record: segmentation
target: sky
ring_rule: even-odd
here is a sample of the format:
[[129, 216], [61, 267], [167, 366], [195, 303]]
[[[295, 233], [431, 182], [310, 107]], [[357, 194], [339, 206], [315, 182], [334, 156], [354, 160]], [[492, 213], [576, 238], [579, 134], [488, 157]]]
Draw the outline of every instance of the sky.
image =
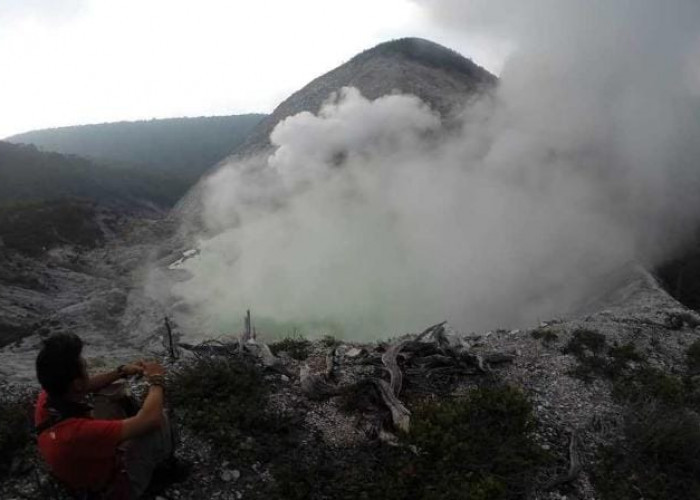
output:
[[287, 96], [316, 77], [340, 65], [359, 52], [387, 40], [409, 36], [425, 37], [456, 50], [497, 74], [508, 50], [505, 44], [473, 36], [435, 21], [423, 4], [410, 0], [357, 0], [351, 3], [320, 0], [258, 0], [254, 2], [219, 0], [1, 0], [0, 5], [0, 60], [4, 61], [0, 83], [0, 138], [35, 129], [82, 124], [171, 117], [221, 115], [271, 111]]

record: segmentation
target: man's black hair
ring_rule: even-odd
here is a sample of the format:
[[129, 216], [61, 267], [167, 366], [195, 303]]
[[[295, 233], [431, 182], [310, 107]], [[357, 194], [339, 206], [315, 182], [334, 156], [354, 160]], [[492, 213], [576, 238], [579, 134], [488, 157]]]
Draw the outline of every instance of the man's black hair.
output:
[[83, 342], [77, 335], [70, 333], [61, 333], [52, 336], [45, 340], [36, 360], [36, 370], [38, 379], [42, 387], [50, 396], [57, 397], [64, 396], [68, 391], [72, 382], [83, 375], [83, 368], [81, 357]]

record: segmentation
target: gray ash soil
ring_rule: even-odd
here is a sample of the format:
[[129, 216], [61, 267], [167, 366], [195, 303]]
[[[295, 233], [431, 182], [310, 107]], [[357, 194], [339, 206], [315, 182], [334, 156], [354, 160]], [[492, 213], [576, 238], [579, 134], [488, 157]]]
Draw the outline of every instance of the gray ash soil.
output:
[[[514, 355], [513, 363], [495, 366], [492, 376], [475, 375], [459, 377], [426, 393], [424, 382], [407, 376], [401, 399], [412, 409], [423, 399], [449, 400], [476, 387], [497, 383], [521, 388], [530, 402], [537, 422], [532, 437], [539, 447], [551, 453], [552, 460], [538, 471], [533, 490], [521, 498], [557, 499], [566, 498], [589, 499], [599, 498], [593, 477], [600, 447], [616, 442], [623, 434], [624, 406], [612, 397], [612, 381], [598, 376], [587, 382], [573, 374], [579, 362], [573, 354], [564, 354], [564, 348], [581, 328], [602, 333], [610, 345], [632, 344], [650, 365], [666, 373], [682, 372], [686, 350], [700, 335], [691, 324], [674, 321], [675, 316], [689, 312], [669, 296], [648, 273], [634, 266], [620, 276], [615, 286], [589, 305], [591, 311], [570, 319], [555, 319], [531, 329], [453, 334], [475, 354], [506, 353]], [[283, 365], [272, 370], [258, 363], [260, 391], [265, 395], [262, 411], [269, 423], [244, 429], [226, 448], [210, 436], [191, 427], [184, 408], [172, 408], [175, 419], [182, 427], [182, 442], [177, 455], [192, 466], [188, 477], [157, 493], [160, 498], [197, 498], [203, 496], [223, 499], [256, 498], [386, 498], [388, 493], [376, 494], [378, 485], [385, 476], [396, 478], [397, 471], [386, 464], [406, 463], [409, 481], [415, 454], [401, 437], [395, 447], [377, 433], [382, 423], [387, 421], [388, 413], [372, 398], [348, 402], [340, 398], [312, 401], [302, 390], [299, 375], [302, 366], [307, 365], [313, 373], [324, 373], [330, 346], [319, 340], [306, 344], [302, 355], [277, 350]], [[368, 375], [389, 378], [376, 361], [386, 347], [386, 342], [363, 344], [343, 342], [332, 347], [336, 369], [332, 384], [341, 385]], [[34, 498], [39, 484], [31, 474], [20, 474], [29, 467], [18, 463], [14, 469], [18, 472], [0, 488], [1, 498]], [[547, 490], [544, 486], [567, 472], [569, 465], [569, 445], [572, 432], [576, 432], [583, 471], [572, 481]], [[182, 351], [183, 358], [168, 365], [171, 376], [197, 359], [196, 355]], [[26, 390], [26, 385], [5, 385], [3, 395]], [[227, 360], [232, 364], [242, 362], [233, 355]], [[137, 382], [133, 389], [138, 394], [144, 387]], [[215, 390], [207, 397], [216, 402]], [[552, 332], [545, 339], [540, 332]]]

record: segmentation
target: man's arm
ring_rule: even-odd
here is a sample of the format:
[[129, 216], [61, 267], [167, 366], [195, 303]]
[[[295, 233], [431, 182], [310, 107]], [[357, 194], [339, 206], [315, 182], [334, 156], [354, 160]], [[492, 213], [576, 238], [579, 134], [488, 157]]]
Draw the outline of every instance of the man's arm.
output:
[[141, 408], [137, 414], [133, 417], [123, 420], [122, 431], [120, 442], [130, 439], [140, 436], [160, 427], [163, 421], [164, 390], [162, 385], [162, 381], [165, 371], [163, 367], [157, 363], [144, 363], [143, 374], [152, 381], [147, 395]]
[[143, 362], [139, 361], [128, 365], [123, 365], [121, 371], [117, 369], [109, 372], [93, 376], [89, 379], [88, 388], [88, 392], [95, 392], [103, 388], [125, 376], [129, 376], [143, 373]]

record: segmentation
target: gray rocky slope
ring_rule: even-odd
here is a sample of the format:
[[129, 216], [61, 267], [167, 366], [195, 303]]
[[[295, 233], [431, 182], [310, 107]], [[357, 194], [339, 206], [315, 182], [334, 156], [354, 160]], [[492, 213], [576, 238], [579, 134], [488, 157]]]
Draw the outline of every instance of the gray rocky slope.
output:
[[140, 353], [151, 336], [160, 334], [164, 314], [157, 302], [149, 299], [145, 289], [146, 271], [144, 265], [153, 255], [163, 234], [162, 220], [157, 216], [149, 218], [125, 216], [115, 230], [104, 227], [104, 244], [94, 248], [83, 248], [73, 245], [64, 245], [53, 248], [39, 255], [30, 256], [0, 248], [3, 268], [0, 284], [0, 346], [0, 379], [19, 381], [34, 384], [33, 362], [43, 337], [58, 332], [72, 332], [81, 336], [97, 358], [109, 359], [110, 364], [118, 359], [132, 359]]
[[[603, 377], [586, 382], [571, 374], [578, 364], [576, 358], [562, 350], [577, 330], [584, 329], [602, 333], [612, 345], [630, 344], [647, 358], [651, 366], [667, 372], [678, 371], [683, 364], [686, 349], [700, 336], [691, 324], [669, 322], [669, 318], [687, 311], [661, 289], [655, 279], [642, 269], [632, 266], [615, 277], [615, 284], [593, 299], [595, 312], [566, 319], [551, 319], [536, 328], [463, 333], [448, 330], [448, 341], [484, 358], [495, 353], [508, 355], [513, 362], [493, 366], [489, 377], [522, 388], [532, 403], [538, 423], [534, 436], [539, 445], [553, 454], [555, 461], [538, 477], [537, 488], [526, 497], [552, 500], [601, 498], [594, 485], [593, 476], [599, 447], [612, 444], [623, 435], [625, 408], [612, 397], [612, 383]], [[330, 359], [334, 372], [332, 384], [341, 385], [373, 373], [388, 380], [388, 376], [373, 365], [386, 349], [386, 344], [345, 342], [334, 348], [330, 358], [328, 346], [319, 341], [310, 345], [305, 359], [298, 360], [281, 351], [272, 364], [263, 356], [261, 367], [266, 365], [264, 383], [269, 394], [269, 413], [284, 412], [301, 415], [296, 425], [303, 454], [318, 452], [321, 447], [335, 456], [333, 467], [353, 467], [343, 461], [343, 452], [349, 447], [394, 440], [393, 434], [371, 432], [372, 415], [349, 411], [336, 399], [309, 397], [308, 373], [320, 380], [326, 377]], [[198, 498], [202, 495], [225, 499], [244, 498], [269, 498], [260, 495], [279, 480], [268, 463], [257, 461], [221, 461], [209, 443], [185, 427], [179, 455], [193, 465], [189, 478], [160, 492], [161, 498]], [[39, 467], [38, 476], [17, 474], [0, 487], [2, 498], [38, 498], [46, 473]], [[115, 363], [125, 352], [97, 341], [87, 348], [89, 363], [97, 369]], [[576, 435], [576, 456], [582, 466], [573, 480], [548, 487], [569, 470], [571, 435]], [[160, 357], [172, 373], [194, 359], [191, 353], [182, 350], [180, 360], [172, 362], [161, 348]], [[233, 364], [241, 361], [237, 354], [227, 354], [226, 349], [236, 350], [236, 344], [219, 352], [216, 348], [204, 347], [195, 357], [228, 355]], [[468, 375], [460, 379], [453, 394], [460, 394], [479, 384], [479, 376]], [[22, 392], [24, 386], [6, 381], [1, 384], [5, 396]], [[556, 333], [556, 338], [546, 342], [532, 335], [543, 328]], [[242, 453], [259, 438], [243, 437], [240, 446]], [[3, 360], [18, 354], [21, 360], [25, 351], [14, 349], [4, 354]], [[26, 470], [30, 465], [18, 462], [16, 470]], [[144, 388], [137, 382], [133, 388], [137, 393]], [[107, 355], [102, 349], [117, 349]]]

